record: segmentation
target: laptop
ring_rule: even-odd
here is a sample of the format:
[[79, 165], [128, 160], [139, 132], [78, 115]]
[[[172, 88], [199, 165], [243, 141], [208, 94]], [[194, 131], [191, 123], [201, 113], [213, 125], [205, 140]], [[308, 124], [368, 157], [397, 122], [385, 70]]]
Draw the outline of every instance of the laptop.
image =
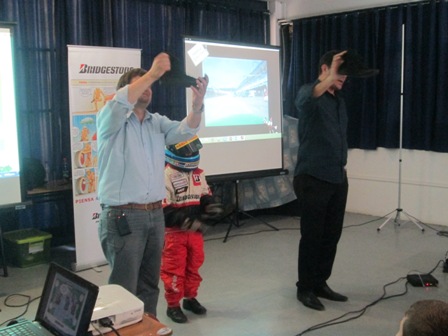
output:
[[99, 288], [95, 285], [64, 268], [55, 263], [50, 263], [42, 294], [35, 319], [34, 321], [24, 320], [15, 324], [0, 329], [0, 336], [7, 335], [18, 335], [29, 336], [33, 335], [42, 336], [52, 335], [63, 336], [74, 336], [87, 335], [91, 318], [98, 294]]

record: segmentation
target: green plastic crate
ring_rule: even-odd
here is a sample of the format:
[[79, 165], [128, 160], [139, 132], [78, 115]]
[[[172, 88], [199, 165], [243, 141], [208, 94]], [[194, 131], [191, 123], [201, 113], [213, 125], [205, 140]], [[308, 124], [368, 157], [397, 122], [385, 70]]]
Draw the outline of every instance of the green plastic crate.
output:
[[12, 265], [20, 267], [27, 267], [39, 264], [48, 263], [50, 260], [50, 249], [52, 234], [35, 229], [23, 229], [21, 230], [10, 231], [4, 233], [5, 252], [8, 262]]

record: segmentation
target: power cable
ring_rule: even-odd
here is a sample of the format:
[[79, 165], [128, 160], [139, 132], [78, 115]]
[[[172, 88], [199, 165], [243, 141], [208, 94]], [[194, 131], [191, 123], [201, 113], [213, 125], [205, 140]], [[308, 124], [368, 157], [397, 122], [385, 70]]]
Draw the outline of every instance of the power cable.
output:
[[[399, 282], [406, 279], [406, 277], [400, 277], [400, 278], [383, 286], [383, 294], [377, 299], [358, 310], [348, 312], [338, 317], [316, 325], [312, 326], [298, 334], [294, 336], [301, 336], [312, 331], [339, 324], [345, 323], [356, 319], [362, 316], [367, 310], [369, 308], [375, 305], [381, 301], [396, 297], [405, 295], [408, 290], [406, 281], [405, 286], [405, 290], [404, 292], [388, 296], [386, 296], [386, 288], [389, 286]], [[352, 314], [357, 314], [354, 316], [349, 317], [344, 320], [340, 320]]]
[[[9, 294], [4, 300], [4, 305], [7, 307], [15, 308], [22, 307], [26, 307], [24, 312], [21, 314], [17, 316], [0, 323], [0, 326], [2, 326], [25, 315], [28, 311], [29, 307], [30, 304], [36, 300], [37, 300], [42, 296], [39, 296], [33, 299], [28, 295], [20, 294]], [[15, 304], [7, 303], [9, 302], [7, 301], [16, 296], [28, 299], [27, 300], [27, 302], [22, 304]]]
[[[312, 331], [339, 324], [345, 323], [356, 319], [361, 317], [367, 310], [369, 308], [373, 306], [382, 301], [397, 297], [404, 296], [408, 291], [408, 287], [409, 281], [407, 281], [407, 276], [401, 277], [394, 281], [387, 284], [383, 286], [383, 294], [377, 299], [358, 310], [348, 312], [340, 316], [330, 320], [312, 326], [298, 334], [294, 336], [301, 336]], [[387, 296], [386, 288], [401, 281], [402, 280], [406, 280], [405, 287], [404, 291], [400, 293]], [[426, 273], [419, 272], [421, 274], [430, 274], [434, 272], [443, 260], [440, 260], [436, 265], [430, 272]], [[354, 316], [349, 316], [353, 314], [357, 314]]]

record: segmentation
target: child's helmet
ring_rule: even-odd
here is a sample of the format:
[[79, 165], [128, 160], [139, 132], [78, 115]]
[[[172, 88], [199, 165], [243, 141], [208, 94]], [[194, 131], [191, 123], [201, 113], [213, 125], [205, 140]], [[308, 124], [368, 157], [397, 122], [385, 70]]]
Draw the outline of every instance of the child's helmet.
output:
[[202, 148], [202, 144], [197, 136], [195, 136], [189, 140], [172, 145], [167, 146], [165, 150], [165, 158], [166, 162], [177, 168], [181, 170], [189, 171], [198, 168], [200, 156], [198, 151]]

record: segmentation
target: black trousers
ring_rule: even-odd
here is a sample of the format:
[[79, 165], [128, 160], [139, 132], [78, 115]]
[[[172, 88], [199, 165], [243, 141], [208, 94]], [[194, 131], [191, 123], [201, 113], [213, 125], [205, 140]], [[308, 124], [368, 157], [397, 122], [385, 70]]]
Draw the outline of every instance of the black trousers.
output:
[[331, 274], [336, 254], [338, 244], [342, 231], [348, 192], [348, 181], [346, 175], [343, 182], [339, 184], [329, 183], [315, 178], [309, 175], [299, 175], [294, 178], [294, 190], [298, 200], [302, 213], [300, 223], [301, 238], [299, 244], [298, 267], [298, 279], [297, 286], [300, 291], [312, 290], [323, 286], [329, 278]]

